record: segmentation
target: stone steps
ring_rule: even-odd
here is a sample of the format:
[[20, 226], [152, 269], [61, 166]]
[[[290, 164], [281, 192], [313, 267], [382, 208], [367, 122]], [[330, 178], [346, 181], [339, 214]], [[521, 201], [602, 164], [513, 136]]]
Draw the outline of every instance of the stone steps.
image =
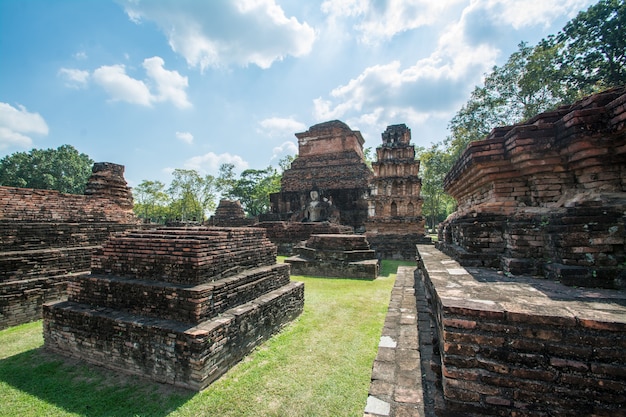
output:
[[173, 320], [140, 315], [104, 307], [96, 307], [70, 301], [53, 303], [44, 305], [44, 332], [46, 349], [63, 355], [67, 355], [114, 370], [146, 377], [157, 381], [195, 390], [204, 389], [254, 348], [300, 314], [303, 307], [304, 283], [292, 282], [241, 305], [227, 310], [219, 316], [195, 325]]
[[71, 283], [68, 290], [70, 301], [104, 307], [120, 309], [127, 312], [191, 323], [198, 323], [216, 316], [234, 306], [248, 302], [259, 296], [289, 283], [289, 265], [276, 264], [269, 266], [263, 266], [244, 271], [236, 275], [209, 283], [194, 286], [147, 280], [95, 274], [79, 277]]

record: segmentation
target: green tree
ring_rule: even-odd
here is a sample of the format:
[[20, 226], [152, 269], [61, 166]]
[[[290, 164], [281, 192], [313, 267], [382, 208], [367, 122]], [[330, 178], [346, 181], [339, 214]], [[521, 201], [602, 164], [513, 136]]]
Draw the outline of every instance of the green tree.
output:
[[269, 194], [280, 191], [280, 184], [281, 176], [274, 167], [270, 166], [263, 170], [250, 169], [243, 171], [231, 190], [231, 197], [239, 199], [248, 216], [254, 217], [260, 214], [268, 212], [270, 208], [270, 203]]
[[454, 211], [455, 202], [453, 198], [443, 192], [443, 180], [450, 169], [454, 160], [451, 154], [441, 148], [440, 144], [433, 144], [429, 149], [417, 148], [417, 157], [420, 161], [420, 168], [422, 180], [421, 195], [424, 199], [423, 212], [426, 219], [426, 224], [428, 228], [435, 229], [437, 224], [445, 219], [448, 215]]
[[78, 194], [83, 194], [88, 180], [92, 171], [93, 162], [88, 155], [78, 152], [72, 145], [63, 145], [55, 149], [33, 149], [29, 152], [19, 152], [6, 156], [0, 160], [0, 185], [29, 188], [57, 190], [63, 193]]
[[217, 188], [215, 177], [208, 175], [202, 178], [196, 170], [175, 169], [173, 173], [173, 179], [168, 190], [171, 201], [170, 206], [170, 215], [176, 219], [184, 221], [195, 221], [202, 222], [210, 211], [214, 210], [216, 205], [215, 201]]
[[578, 91], [580, 95], [586, 95], [605, 88], [618, 86], [626, 84], [626, 2], [622, 0], [601, 0], [584, 11], [581, 11], [577, 16], [566, 24], [562, 31], [553, 39], [553, 43], [560, 45], [563, 71], [569, 89]]
[[220, 165], [219, 170], [218, 176], [216, 180], [216, 188], [220, 193], [222, 197], [227, 198], [232, 198], [231, 192], [237, 180], [234, 170], [235, 169], [235, 165], [231, 163], [225, 163]]
[[134, 211], [137, 216], [149, 222], [164, 223], [169, 217], [169, 198], [165, 190], [165, 184], [159, 181], [152, 181], [144, 180], [137, 186], [133, 188], [134, 206]]

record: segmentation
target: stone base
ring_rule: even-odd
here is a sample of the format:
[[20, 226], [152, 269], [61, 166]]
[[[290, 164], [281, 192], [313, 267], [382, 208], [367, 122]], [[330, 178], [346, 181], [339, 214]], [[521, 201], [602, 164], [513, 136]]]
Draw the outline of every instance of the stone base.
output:
[[344, 263], [324, 262], [314, 261], [297, 255], [284, 260], [291, 265], [291, 273], [294, 275], [302, 275], [344, 278], [369, 279], [376, 279], [379, 272], [379, 261], [375, 259]]
[[376, 253], [378, 259], [408, 260], [413, 261], [416, 257], [416, 244], [426, 244], [431, 242], [430, 238], [422, 234], [394, 234], [388, 233], [382, 234], [370, 233], [366, 233], [367, 239], [371, 247]]
[[43, 305], [45, 349], [67, 356], [70, 356], [117, 371], [138, 375], [160, 382], [198, 391], [208, 386], [255, 347], [278, 331], [302, 312], [304, 300], [304, 283], [292, 282], [242, 305], [227, 310], [218, 317], [203, 322], [195, 326], [178, 321], [156, 318], [68, 301]]
[[486, 268], [466, 268], [431, 246], [418, 245], [418, 267], [432, 307], [441, 358], [441, 377], [446, 415], [506, 415], [511, 416], [584, 415], [609, 416], [622, 415], [626, 404], [626, 366], [623, 359], [623, 351], [626, 346], [626, 291], [572, 288], [553, 281], [525, 276], [511, 278]]

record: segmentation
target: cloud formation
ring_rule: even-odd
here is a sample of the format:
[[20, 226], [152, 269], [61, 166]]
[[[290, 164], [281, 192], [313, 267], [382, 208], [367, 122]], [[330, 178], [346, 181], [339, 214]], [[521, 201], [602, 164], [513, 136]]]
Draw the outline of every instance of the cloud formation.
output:
[[16, 108], [7, 103], [0, 102], [0, 149], [5, 149], [11, 147], [17, 147], [26, 148], [32, 146], [33, 141], [30, 135], [37, 135], [46, 136], [49, 131], [48, 125], [40, 114], [30, 112], [23, 106], [19, 104]]
[[288, 118], [272, 117], [263, 120], [259, 122], [259, 126], [257, 132], [266, 136], [273, 137], [286, 137], [284, 136], [292, 137], [296, 132], [300, 132], [306, 130], [306, 125], [290, 117]]
[[530, 0], [526, 2], [503, 0], [470, 1], [452, 0], [435, 2], [428, 0], [390, 0], [378, 2], [363, 0], [326, 0], [321, 9], [332, 19], [342, 19], [353, 24], [360, 41], [366, 44], [378, 44], [390, 41], [397, 34], [424, 26], [433, 26], [438, 38], [429, 55], [407, 64], [400, 60], [379, 63], [365, 68], [355, 77], [331, 90], [327, 95], [313, 99], [313, 115], [317, 121], [341, 119], [362, 129], [372, 126], [380, 126], [399, 120], [418, 126], [434, 119], [439, 123], [449, 120], [467, 98], [470, 91], [495, 64], [501, 50], [511, 40], [503, 39], [515, 29], [550, 25], [553, 20], [564, 15], [575, 15], [589, 0]]
[[299, 57], [309, 53], [315, 40], [315, 31], [306, 23], [301, 23], [294, 17], [287, 18], [281, 7], [272, 0], [216, 0], [200, 2], [195, 0], [163, 1], [152, 0], [148, 1], [126, 0], [122, 2], [130, 19], [138, 23], [144, 20], [154, 21], [165, 34], [173, 51], [183, 56], [191, 67], [198, 67], [203, 70], [209, 67], [226, 67], [232, 65], [245, 66], [253, 64], [265, 69], [270, 67], [274, 61], [280, 61], [289, 55]]
[[210, 174], [215, 175], [218, 173], [220, 165], [227, 163], [232, 163], [235, 167], [235, 171], [241, 171], [247, 169], [249, 165], [244, 159], [237, 155], [232, 155], [229, 153], [215, 154], [214, 152], [210, 152], [203, 155], [193, 157], [189, 159], [184, 163], [184, 167], [188, 169], [193, 169], [202, 174]]
[[188, 144], [192, 144], [194, 139], [193, 135], [189, 132], [178, 132], [178, 130], [175, 134], [177, 138], [178, 139]]
[[150, 107], [155, 103], [168, 102], [181, 109], [193, 107], [187, 97], [188, 78], [179, 74], [178, 71], [171, 71], [164, 68], [165, 63], [162, 58], [155, 56], [143, 61], [142, 65], [146, 72], [147, 77], [146, 81], [133, 78], [127, 74], [125, 65], [121, 64], [100, 66], [91, 74], [85, 70], [66, 68], [61, 68], [58, 73], [66, 80], [66, 86], [73, 88], [85, 88], [91, 79], [108, 93], [112, 101], [122, 101], [143, 106]]

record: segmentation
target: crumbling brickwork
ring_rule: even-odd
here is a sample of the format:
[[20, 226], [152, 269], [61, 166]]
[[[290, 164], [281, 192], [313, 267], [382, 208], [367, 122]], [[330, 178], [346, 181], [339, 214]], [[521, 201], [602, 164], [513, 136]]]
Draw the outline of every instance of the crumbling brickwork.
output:
[[306, 241], [294, 248], [295, 255], [284, 261], [291, 265], [293, 274], [346, 278], [376, 279], [379, 271], [379, 262], [376, 257], [375, 251], [371, 249], [366, 237], [362, 235], [334, 234], [313, 235]]
[[269, 221], [256, 224], [255, 227], [265, 228], [267, 236], [278, 248], [278, 253], [282, 255], [291, 255], [293, 252], [293, 247], [300, 242], [308, 239], [312, 234], [353, 234], [353, 227], [327, 222], [298, 222], [276, 221]]
[[213, 226], [224, 227], [241, 227], [250, 226], [254, 224], [256, 220], [247, 218], [244, 210], [239, 200], [229, 200], [221, 199], [213, 216], [210, 218], [208, 223]]
[[367, 218], [367, 204], [364, 198], [367, 194], [371, 171], [365, 163], [363, 152], [363, 139], [360, 132], [351, 130], [345, 123], [338, 121], [330, 121], [310, 127], [308, 131], [296, 134], [299, 146], [298, 156], [292, 163], [290, 168], [283, 173], [280, 193], [271, 194], [272, 213], [277, 215], [284, 214], [276, 220], [285, 220], [306, 210], [311, 201], [310, 193], [314, 190], [318, 193], [319, 201], [337, 209], [339, 217], [337, 223], [362, 229]]
[[194, 390], [204, 389], [254, 348], [300, 314], [304, 304], [304, 287], [302, 283], [290, 282], [288, 265], [276, 264], [276, 248], [265, 236], [264, 229], [188, 227], [128, 231], [111, 237], [93, 259], [92, 274], [79, 276], [69, 287], [68, 300], [44, 305], [44, 336], [46, 348], [63, 355], [74, 357], [115, 370]]
[[372, 165], [374, 175], [370, 187], [370, 194], [367, 199], [368, 203], [368, 219], [366, 223], [366, 232], [369, 242], [376, 251], [379, 258], [394, 259], [415, 259], [415, 244], [429, 240], [425, 235], [425, 220], [422, 214], [422, 208], [423, 200], [420, 196], [421, 180], [418, 175], [420, 164], [415, 158], [415, 149], [411, 142], [411, 132], [405, 124], [390, 125], [382, 134], [382, 145], [376, 149], [377, 159]]
[[108, 163], [95, 163], [84, 195], [63, 194], [56, 191], [6, 187], [0, 187], [0, 329], [41, 318], [41, 306], [44, 302], [64, 298], [67, 282], [77, 274], [88, 272], [92, 253], [113, 232], [122, 231], [139, 224], [132, 211], [132, 195], [123, 176], [124, 166]]
[[489, 268], [464, 268], [431, 245], [418, 245], [418, 279], [423, 281], [434, 318], [440, 364], [434, 367], [438, 372], [445, 402], [441, 415], [488, 416], [622, 416], [626, 405], [626, 366], [623, 355], [626, 339], [626, 295], [623, 291], [566, 287], [557, 282], [527, 277], [508, 278]]
[[617, 88], [588, 97], [572, 105], [541, 114], [522, 124], [494, 129], [487, 139], [471, 143], [446, 177], [444, 187], [458, 202], [458, 210], [440, 226], [438, 247], [468, 265], [495, 266], [513, 274], [528, 273], [543, 275], [576, 285], [608, 287], [626, 286], [624, 276], [625, 253], [626, 171], [626, 88]]

